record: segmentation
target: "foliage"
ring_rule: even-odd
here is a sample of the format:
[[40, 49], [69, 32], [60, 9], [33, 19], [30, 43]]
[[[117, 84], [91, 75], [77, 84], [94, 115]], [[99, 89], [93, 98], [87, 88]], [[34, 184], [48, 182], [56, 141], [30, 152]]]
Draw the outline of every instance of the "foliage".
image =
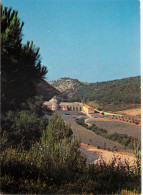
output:
[[10, 109], [15, 110], [23, 102], [27, 99], [35, 95], [35, 82], [39, 82], [39, 79], [43, 78], [47, 71], [46, 67], [42, 67], [41, 64], [39, 52], [39, 48], [36, 48], [33, 42], [29, 42], [28, 41], [26, 45], [22, 45], [22, 30], [24, 22], [21, 23], [18, 15], [18, 11], [12, 10], [12, 8], [3, 7], [1, 4], [1, 59], [2, 65], [1, 69], [2, 73], [2, 112], [6, 111]]
[[[55, 114], [50, 118], [49, 124], [44, 132], [43, 132], [40, 143], [36, 143], [32, 146], [30, 150], [27, 151], [19, 148], [15, 149], [8, 149], [2, 152], [2, 175], [7, 181], [7, 177], [8, 177], [13, 187], [9, 187], [5, 188], [8, 182], [3, 184], [3, 189], [8, 192], [15, 193], [21, 191], [15, 191], [20, 189], [19, 184], [20, 186], [24, 185], [24, 189], [20, 190], [26, 190], [21, 192], [27, 192], [26, 186], [28, 185], [23, 183], [26, 180], [34, 182], [38, 182], [39, 179], [41, 183], [46, 183], [46, 185], [60, 185], [64, 181], [68, 182], [72, 181], [73, 177], [78, 174], [82, 173], [83, 170], [86, 164], [86, 159], [84, 155], [79, 151], [80, 143], [79, 139], [76, 139], [71, 136], [72, 132], [69, 125], [65, 125], [63, 119]], [[16, 182], [15, 183], [16, 187], [14, 185], [12, 181]], [[36, 190], [35, 186], [32, 190]], [[29, 188], [29, 192], [31, 192]]]
[[[44, 150], [38, 146], [34, 146], [36, 147], [28, 151], [23, 150], [19, 151], [14, 149], [9, 149], [2, 153], [1, 161], [2, 173], [2, 191], [5, 193], [40, 194], [60, 193], [61, 194], [65, 193], [68, 194], [86, 194], [90, 193], [97, 194], [112, 194], [125, 189], [131, 192], [141, 193], [141, 186], [140, 175], [137, 175], [135, 170], [136, 168], [130, 167], [127, 161], [123, 162], [122, 159], [114, 159], [107, 165], [103, 160], [94, 165], [84, 165], [79, 161], [80, 157], [78, 155], [78, 160], [70, 156], [72, 163], [67, 165], [60, 163], [61, 157], [55, 157], [50, 153], [48, 149]], [[76, 168], [71, 165], [74, 161], [78, 162]], [[71, 154], [74, 152], [72, 150]], [[57, 158], [55, 162], [55, 158]]]
[[86, 124], [85, 125], [84, 118], [78, 118], [80, 119], [76, 119], [77, 124], [78, 124], [86, 128], [89, 126]]
[[43, 106], [43, 97], [39, 97], [35, 96], [34, 98], [29, 98], [26, 102], [21, 104], [21, 110], [25, 109], [23, 110], [29, 110], [34, 113], [38, 115], [38, 116], [42, 116], [43, 114], [43, 110], [42, 112]]
[[64, 121], [60, 115], [54, 114], [53, 115], [49, 120], [49, 123], [46, 129], [47, 130], [43, 132], [42, 139], [42, 143], [46, 143], [44, 144], [51, 143], [56, 143], [64, 139], [65, 138], [69, 138], [73, 133], [70, 127], [70, 126], [65, 124]]
[[[96, 194], [105, 193], [114, 193], [121, 189], [127, 189], [131, 191], [136, 190], [139, 194], [140, 190], [140, 173], [138, 174], [135, 167], [130, 167], [128, 163], [117, 162], [118, 159], [114, 159], [109, 165], [104, 162], [100, 162], [95, 165], [91, 165], [86, 164], [86, 159], [79, 149], [80, 145], [80, 140], [72, 136], [72, 131], [69, 125], [65, 124], [61, 116], [54, 114], [49, 120], [47, 128], [46, 129], [44, 124], [40, 129], [44, 129], [38, 142], [33, 143], [29, 150], [25, 150], [22, 144], [14, 148], [5, 148], [1, 154], [1, 180], [2, 178], [1, 186], [2, 192], [7, 193], [37, 194], [64, 193], [92, 193]], [[15, 114], [12, 112], [7, 113], [7, 120], [9, 120], [9, 124], [5, 123], [11, 127], [15, 126], [16, 129], [20, 129], [25, 128], [23, 133], [29, 129], [30, 133], [27, 135], [32, 136], [31, 128], [39, 126], [39, 122], [36, 114], [29, 110], [23, 110]], [[41, 117], [39, 121], [43, 121]], [[18, 119], [16, 124], [14, 121]], [[17, 135], [21, 135], [19, 131]]]
[[42, 114], [41, 101], [37, 99], [30, 100], [30, 99], [24, 104], [22, 104], [22, 108], [24, 108], [17, 112], [9, 111], [2, 115], [1, 122], [2, 132], [1, 130], [2, 143], [1, 148], [2, 150], [8, 147], [13, 146], [11, 147], [16, 147], [22, 143], [25, 149], [29, 149], [33, 141], [34, 142], [40, 140], [43, 131], [46, 127], [48, 123], [47, 119], [42, 117], [41, 112]]
[[135, 154], [137, 159], [136, 160], [137, 167], [136, 171], [139, 176], [141, 173], [141, 144], [138, 140], [138, 142], [134, 142], [134, 152]]

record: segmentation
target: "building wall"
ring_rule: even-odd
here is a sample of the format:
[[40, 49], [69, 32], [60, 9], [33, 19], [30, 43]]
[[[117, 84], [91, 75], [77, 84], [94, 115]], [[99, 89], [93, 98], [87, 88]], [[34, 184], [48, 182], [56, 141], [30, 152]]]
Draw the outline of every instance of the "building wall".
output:
[[46, 101], [42, 104], [48, 107], [52, 110], [57, 110], [72, 111], [82, 111], [82, 108], [83, 104], [79, 102], [63, 102], [59, 103], [55, 100], [57, 99], [52, 98], [50, 101]]
[[78, 102], [61, 102], [59, 105], [59, 106], [61, 110], [72, 111], [81, 111], [82, 109], [82, 103]]
[[87, 113], [88, 114], [94, 114], [94, 108], [91, 107], [87, 105], [83, 105], [83, 111]]

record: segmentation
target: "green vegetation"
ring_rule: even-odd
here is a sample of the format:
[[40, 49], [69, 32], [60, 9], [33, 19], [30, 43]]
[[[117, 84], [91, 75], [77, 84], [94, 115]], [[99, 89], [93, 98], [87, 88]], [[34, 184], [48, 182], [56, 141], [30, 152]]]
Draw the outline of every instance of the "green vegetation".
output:
[[39, 52], [39, 48], [34, 47], [33, 42], [22, 45], [22, 30], [23, 24], [17, 16], [18, 12], [1, 6], [1, 11], [2, 15], [1, 19], [2, 35], [2, 105], [1, 128], [1, 154], [0, 158], [1, 164], [1, 193], [20, 194], [50, 194], [64, 193], [68, 194], [75, 193], [89, 193], [98, 194], [115, 193], [121, 190], [139, 193], [141, 192], [140, 163], [131, 168], [128, 162], [122, 163], [120, 160], [117, 165], [118, 159], [114, 159], [109, 165], [104, 162], [100, 162], [95, 165], [88, 165], [85, 157], [80, 150], [80, 141], [78, 138], [74, 138], [72, 131], [69, 125], [65, 124], [61, 116], [54, 114], [48, 120], [43, 114], [43, 109], [42, 107], [43, 101], [42, 97], [34, 97], [36, 92], [35, 82], [39, 82], [43, 78], [47, 71], [46, 68], [41, 66]]
[[139, 175], [140, 175], [141, 169], [141, 143], [140, 142], [136, 142], [134, 145], [134, 152], [137, 158], [136, 161], [137, 168], [136, 166], [136, 174]]
[[29, 149], [32, 143], [38, 141], [40, 138], [42, 134], [43, 129], [46, 128], [46, 127], [48, 123], [47, 119], [43, 118], [42, 115], [42, 109], [41, 104], [42, 106], [42, 100], [38, 98], [34, 98], [36, 99], [30, 99], [25, 103], [23, 103], [21, 107], [22, 107], [21, 110], [17, 111], [9, 111], [3, 114], [2, 113], [1, 122], [1, 128], [2, 126], [1, 135], [1, 144], [2, 142], [1, 148], [2, 150], [12, 146], [14, 148], [15, 148], [22, 144], [24, 148], [25, 149]]
[[123, 79], [104, 82], [90, 83], [84, 83], [77, 80], [78, 79], [63, 78], [56, 81], [51, 81], [51, 85], [60, 90], [62, 87], [62, 90], [65, 96], [61, 99], [59, 100], [66, 101], [78, 101], [86, 103], [91, 102], [99, 106], [95, 108], [98, 109], [108, 111], [115, 111], [127, 109], [132, 108], [140, 107], [141, 99], [141, 94], [140, 90], [141, 82], [141, 78], [142, 77], [138, 76], [136, 77], [132, 77]]
[[52, 96], [60, 96], [58, 95], [62, 96], [62, 93], [60, 92], [49, 84], [46, 80], [42, 79], [36, 84], [36, 94], [37, 96], [41, 96], [41, 95], [43, 96], [43, 100], [46, 101], [48, 101], [54, 97]]
[[[68, 125], [66, 125], [61, 117], [54, 114], [50, 119], [48, 125], [42, 134], [41, 138], [37, 142], [32, 144], [30, 148], [26, 151], [24, 146], [13, 148], [9, 148], [5, 149], [2, 153], [2, 177], [6, 179], [2, 186], [2, 190], [5, 192], [14, 193], [33, 193], [37, 192], [36, 184], [39, 187], [38, 192], [40, 192], [39, 190], [43, 190], [41, 184], [51, 185], [60, 185], [63, 180], [67, 182], [71, 178], [73, 177], [75, 173], [82, 172], [83, 167], [85, 166], [86, 160], [85, 156], [78, 150], [79, 146], [79, 140], [72, 137], [72, 131]], [[25, 121], [25, 125], [29, 125], [29, 121]], [[32, 183], [36, 185], [32, 188]], [[31, 136], [28, 140], [32, 140]], [[37, 123], [37, 128], [40, 123], [40, 120], [38, 125]], [[22, 117], [25, 119], [25, 116]]]
[[117, 159], [113, 159], [111, 163], [107, 164], [103, 161], [102, 161], [95, 165], [90, 165], [86, 164], [86, 160], [85, 156], [81, 153], [79, 149], [80, 143], [78, 139], [73, 138], [71, 129], [69, 125], [66, 125], [61, 117], [55, 114], [49, 119], [48, 125], [43, 132], [41, 137], [38, 142], [32, 144], [30, 150], [25, 150], [22, 145], [16, 148], [12, 148], [10, 147], [2, 151], [1, 160], [1, 164], [2, 192], [7, 193], [27, 193], [31, 194], [36, 193], [40, 194], [59, 193], [92, 193], [96, 194], [105, 193], [114, 193], [122, 189], [133, 191], [140, 194], [140, 173], [137, 174], [136, 168], [130, 167], [128, 162], [123, 163]]
[[128, 148], [133, 149], [135, 148], [135, 144], [138, 143], [139, 143], [141, 142], [137, 139], [131, 136], [129, 136], [125, 134], [119, 134], [115, 132], [116, 133], [109, 134], [108, 131], [98, 127], [94, 124], [93, 124], [90, 126], [88, 126], [88, 125], [84, 123], [84, 119], [82, 118], [80, 119], [76, 119], [77, 124], [84, 126], [84, 127], [89, 129], [96, 133], [97, 134], [106, 138], [122, 144], [124, 146]]
[[1, 96], [2, 108], [2, 112], [4, 112], [11, 109], [16, 110], [21, 103], [26, 101], [27, 99], [32, 97], [36, 94], [35, 85], [38, 81], [44, 77], [47, 72], [47, 68], [41, 65], [39, 50], [40, 48], [36, 47], [33, 43], [28, 41], [24, 46], [22, 43], [22, 30], [24, 22], [21, 23], [18, 17], [18, 12], [9, 8], [1, 6], [1, 59], [2, 67], [1, 65], [2, 77], [2, 92]]

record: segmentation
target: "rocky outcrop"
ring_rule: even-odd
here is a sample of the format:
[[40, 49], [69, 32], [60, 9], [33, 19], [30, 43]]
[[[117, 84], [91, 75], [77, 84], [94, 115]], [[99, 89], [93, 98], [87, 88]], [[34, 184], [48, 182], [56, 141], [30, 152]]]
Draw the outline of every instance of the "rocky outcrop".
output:
[[71, 95], [73, 91], [76, 92], [74, 91], [78, 88], [77, 87], [81, 85], [81, 82], [76, 79], [66, 78], [67, 77], [63, 78], [62, 78], [58, 80], [49, 82], [50, 86], [51, 85], [61, 92], [69, 95], [69, 97], [71, 92]]

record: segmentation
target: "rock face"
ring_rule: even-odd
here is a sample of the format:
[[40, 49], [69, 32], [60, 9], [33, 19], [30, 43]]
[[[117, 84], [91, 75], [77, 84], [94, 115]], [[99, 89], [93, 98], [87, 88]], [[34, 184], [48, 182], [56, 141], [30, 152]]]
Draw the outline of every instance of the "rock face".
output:
[[61, 92], [56, 89], [52, 86], [46, 81], [43, 79], [38, 83], [36, 85], [36, 94], [39, 96], [43, 96], [44, 101], [48, 101], [54, 96], [62, 95], [61, 94]]
[[60, 86], [59, 85], [59, 89], [61, 92], [68, 91], [75, 88], [73, 87], [77, 84], [75, 83], [74, 83], [70, 80], [66, 80], [64, 84]]
[[58, 80], [49, 82], [50, 86], [51, 85], [59, 91], [65, 95], [67, 95], [69, 97], [73, 97], [76, 92], [81, 85], [83, 85], [82, 82], [81, 82], [76, 79], [66, 78], [67, 77], [59, 79]]
[[50, 84], [61, 92], [67, 92], [67, 94], [70, 90], [74, 90], [79, 84], [80, 86], [80, 82], [76, 79], [64, 78], [62, 78], [56, 81], [52, 81], [48, 83]]

